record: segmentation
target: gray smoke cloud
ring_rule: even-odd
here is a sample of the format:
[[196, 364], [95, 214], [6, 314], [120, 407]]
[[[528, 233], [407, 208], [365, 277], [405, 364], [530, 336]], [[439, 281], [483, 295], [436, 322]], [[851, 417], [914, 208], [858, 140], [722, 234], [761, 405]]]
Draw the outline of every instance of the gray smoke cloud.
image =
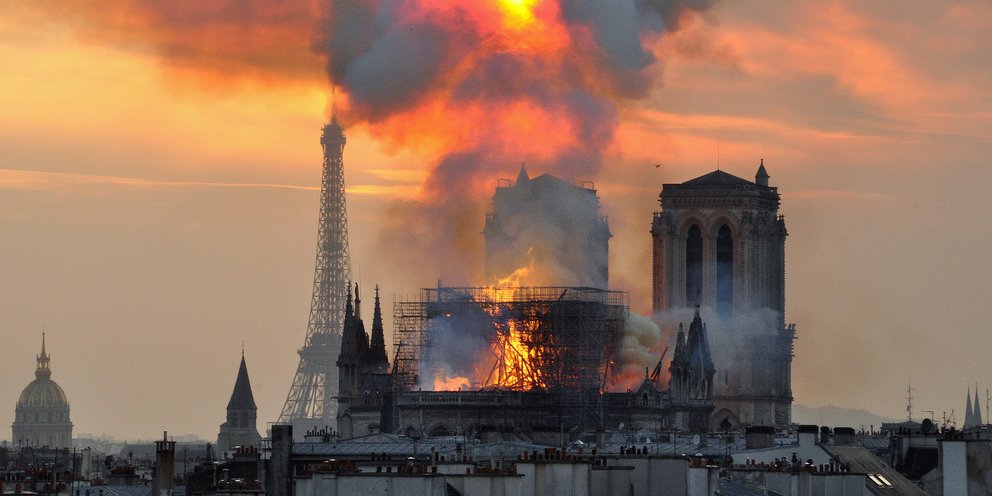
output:
[[[723, 317], [714, 307], [702, 306], [699, 311], [706, 329], [710, 352], [718, 374], [725, 370], [737, 369], [740, 364], [742, 345], [752, 338], [776, 336], [780, 331], [780, 313], [767, 307], [748, 312], [737, 312], [733, 317]], [[681, 307], [655, 313], [651, 318], [659, 327], [662, 342], [671, 347], [666, 361], [666, 368], [674, 350], [678, 325], [682, 322], [686, 333], [694, 316], [695, 308]]]
[[[395, 221], [384, 231], [383, 244], [403, 248], [398, 268], [416, 267], [427, 275], [458, 281], [477, 277], [484, 193], [501, 177], [510, 177], [526, 151], [519, 148], [522, 137], [504, 129], [508, 118], [531, 118], [513, 114], [516, 103], [539, 109], [556, 122], [568, 122], [567, 128], [538, 130], [551, 138], [541, 150], [541, 165], [549, 172], [567, 179], [593, 179], [601, 167], [603, 152], [613, 141], [621, 104], [646, 97], [658, 76], [656, 57], [647, 46], [659, 37], [676, 29], [689, 12], [709, 9], [709, 1], [635, 0], [604, 2], [597, 0], [546, 0], [533, 6], [534, 11], [554, 18], [540, 18], [567, 45], [558, 51], [533, 48], [540, 43], [515, 46], [512, 41], [534, 33], [505, 33], [493, 29], [493, 22], [478, 20], [482, 8], [497, 12], [491, 4], [460, 3], [443, 0], [329, 0], [315, 49], [326, 56], [329, 80], [348, 95], [342, 121], [369, 123], [374, 134], [400, 144], [416, 141], [421, 133], [456, 131], [459, 139], [431, 169], [418, 201], [395, 206]], [[413, 118], [427, 107], [435, 111], [440, 106], [445, 122], [425, 124]], [[474, 229], [466, 229], [466, 216], [478, 214]], [[463, 122], [465, 109], [474, 109], [473, 121]], [[570, 140], [554, 140], [556, 133], [567, 133]], [[434, 240], [421, 239], [424, 232]]]

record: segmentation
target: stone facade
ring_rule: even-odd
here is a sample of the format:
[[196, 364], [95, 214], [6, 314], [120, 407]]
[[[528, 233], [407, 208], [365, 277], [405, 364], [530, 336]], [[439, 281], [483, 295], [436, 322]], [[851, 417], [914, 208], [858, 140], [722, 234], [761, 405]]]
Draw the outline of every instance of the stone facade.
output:
[[29, 447], [69, 448], [72, 444], [72, 425], [69, 414], [69, 404], [62, 388], [51, 379], [50, 357], [46, 352], [44, 335], [41, 352], [37, 357], [36, 379], [23, 390], [16, 405], [15, 412], [15, 420], [12, 426], [12, 440], [15, 446]]
[[661, 211], [655, 213], [652, 224], [653, 256], [653, 307], [657, 316], [677, 312], [699, 303], [718, 324], [719, 331], [710, 335], [719, 352], [715, 356], [714, 425], [729, 423], [734, 426], [755, 424], [784, 426], [790, 423], [792, 398], [791, 387], [792, 342], [795, 337], [795, 325], [785, 325], [785, 239], [787, 235], [784, 218], [778, 215], [780, 200], [777, 188], [768, 186], [768, 176], [762, 163], [753, 183], [719, 170], [680, 184], [665, 184], [660, 195]]

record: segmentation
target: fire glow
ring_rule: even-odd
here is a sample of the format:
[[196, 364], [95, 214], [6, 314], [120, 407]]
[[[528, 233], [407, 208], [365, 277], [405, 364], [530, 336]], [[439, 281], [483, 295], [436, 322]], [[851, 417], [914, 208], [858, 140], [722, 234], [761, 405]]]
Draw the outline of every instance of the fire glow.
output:
[[[433, 381], [422, 385], [436, 391], [476, 390], [533, 391], [600, 389], [608, 384], [612, 370], [606, 364], [619, 362], [618, 351], [624, 322], [627, 314], [621, 293], [595, 289], [540, 286], [526, 286], [527, 280], [538, 272], [532, 263], [500, 279], [497, 285], [475, 288], [439, 288], [426, 291], [425, 304], [432, 308], [426, 329], [430, 349], [440, 344], [442, 350], [420, 365]], [[459, 356], [450, 356], [453, 351]]]
[[538, 324], [535, 319], [524, 319], [514, 316], [507, 304], [515, 299], [518, 289], [524, 285], [528, 276], [534, 272], [534, 262], [532, 257], [530, 265], [516, 269], [493, 286], [486, 287], [479, 305], [494, 325], [486, 356], [475, 357], [479, 365], [473, 372], [473, 377], [449, 376], [442, 371], [435, 372], [433, 390], [440, 391], [452, 391], [472, 388], [526, 391], [545, 389], [548, 385], [543, 378], [543, 370], [539, 363], [540, 357], [547, 353], [537, 341], [528, 338]]

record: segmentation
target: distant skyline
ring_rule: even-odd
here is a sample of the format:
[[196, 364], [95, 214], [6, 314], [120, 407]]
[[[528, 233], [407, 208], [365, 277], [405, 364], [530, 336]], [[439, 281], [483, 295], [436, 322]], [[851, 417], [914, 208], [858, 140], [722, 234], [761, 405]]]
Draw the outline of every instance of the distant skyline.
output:
[[[9, 439], [17, 396], [32, 379], [44, 327], [53, 378], [68, 396], [75, 433], [153, 439], [163, 431], [215, 439], [237, 374], [243, 340], [261, 428], [276, 419], [293, 377], [306, 330], [313, 276], [321, 160], [320, 127], [328, 118], [331, 93], [310, 27], [319, 17], [309, 2], [287, 2], [276, 16], [254, 1], [240, 13], [224, 0], [180, 17], [162, 2], [118, 1], [112, 9], [96, 9], [79, 0], [11, 1], [0, 4], [0, 245], [0, 378], [0, 440]], [[967, 386], [992, 389], [990, 322], [992, 175], [992, 6], [985, 2], [781, 2], [727, 0], [684, 18], [680, 29], [650, 41], [652, 84], [643, 99], [617, 99], [617, 126], [598, 169], [555, 165], [536, 148], [512, 157], [477, 186], [490, 194], [498, 177], [512, 178], [523, 160], [533, 177], [548, 170], [574, 181], [594, 181], [614, 235], [610, 245], [610, 286], [628, 292], [633, 311], [650, 311], [650, 221], [663, 183], [682, 182], [719, 168], [751, 180], [761, 158], [781, 195], [789, 233], [786, 243], [786, 320], [798, 324], [793, 385], [796, 404], [862, 409], [893, 419], [905, 418], [907, 385], [914, 385], [914, 417], [953, 411], [961, 423]], [[435, 232], [419, 231], [398, 247], [396, 225], [429, 188], [425, 183], [439, 159], [438, 142], [397, 140], [386, 127], [355, 117], [346, 122], [345, 168], [353, 275], [365, 288], [380, 284], [386, 306], [444, 278], [450, 261], [426, 251]], [[483, 217], [470, 210], [459, 227], [467, 254], [480, 242]], [[252, 29], [258, 18], [278, 23]]]

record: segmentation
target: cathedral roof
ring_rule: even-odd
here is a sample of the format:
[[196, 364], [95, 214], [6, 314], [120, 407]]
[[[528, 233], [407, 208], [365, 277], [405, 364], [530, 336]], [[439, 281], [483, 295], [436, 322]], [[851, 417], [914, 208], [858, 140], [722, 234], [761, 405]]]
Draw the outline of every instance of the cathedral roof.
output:
[[50, 379], [51, 371], [49, 366], [50, 358], [46, 353], [44, 333], [41, 352], [37, 357], [37, 367], [35, 373], [36, 379], [30, 383], [22, 392], [17, 403], [17, 408], [39, 408], [68, 409], [68, 402], [64, 392], [58, 384]]
[[659, 200], [663, 210], [682, 208], [733, 208], [777, 210], [780, 199], [776, 187], [767, 186], [767, 172], [761, 165], [754, 182], [720, 170], [716, 170], [682, 183], [664, 183]]
[[244, 355], [242, 355], [238, 375], [236, 381], [227, 409], [258, 409], [254, 401]]
[[755, 186], [755, 183], [720, 170], [717, 170], [691, 180], [684, 182], [683, 185], [703, 186], [718, 185], [748, 185]]

